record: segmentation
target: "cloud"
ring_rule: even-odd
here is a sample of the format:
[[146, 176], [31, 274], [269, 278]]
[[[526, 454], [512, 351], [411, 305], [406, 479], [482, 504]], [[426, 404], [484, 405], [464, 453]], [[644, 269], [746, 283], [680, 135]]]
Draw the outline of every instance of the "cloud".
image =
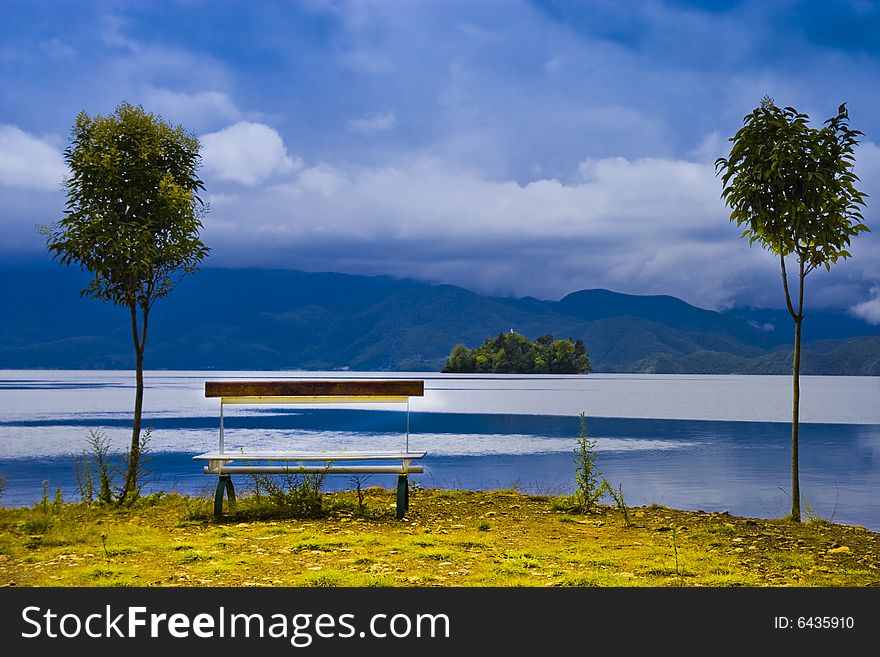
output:
[[200, 130], [208, 126], [226, 125], [241, 118], [242, 114], [227, 94], [216, 91], [207, 91], [191, 93], [175, 92], [160, 88], [149, 88], [143, 95], [145, 107], [161, 115], [166, 119], [174, 123], [182, 123], [187, 129]]
[[61, 152], [48, 143], [22, 130], [14, 125], [0, 124], [0, 184], [10, 187], [27, 188], [41, 190], [57, 190], [62, 182], [67, 170]]
[[[362, 166], [319, 163], [307, 165], [274, 184], [223, 195], [221, 202], [213, 201], [208, 228], [217, 264], [266, 265], [314, 270], [393, 275], [453, 283], [485, 292], [555, 298], [579, 288], [601, 287], [638, 294], [673, 294], [699, 306], [722, 309], [734, 304], [779, 306], [783, 299], [776, 258], [741, 238], [720, 198], [721, 186], [710, 157], [701, 154], [698, 159], [605, 157], [582, 159], [575, 174], [522, 182], [491, 177], [479, 169], [462, 167], [459, 162], [422, 155], [405, 156], [384, 165]], [[862, 299], [870, 281], [879, 280], [880, 240], [868, 233], [853, 244], [854, 257], [827, 272], [818, 272], [810, 278], [810, 303], [814, 306], [847, 307]], [[868, 143], [861, 166], [866, 173], [874, 163], [875, 147]], [[871, 313], [870, 303], [857, 312]], [[249, 217], [246, 226], [236, 218]]]
[[216, 132], [201, 136], [203, 162], [206, 168], [222, 180], [237, 182], [249, 186], [254, 186], [277, 174], [287, 173], [295, 170], [302, 165], [299, 161], [289, 156], [283, 141], [278, 132], [265, 124], [242, 121]]
[[348, 122], [348, 127], [349, 131], [361, 133], [383, 132], [392, 129], [396, 124], [397, 120], [396, 115], [392, 112], [385, 112], [387, 113], [378, 114], [357, 119], [353, 119]]
[[728, 139], [721, 136], [718, 131], [713, 131], [705, 136], [690, 154], [696, 161], [713, 163], [720, 157], [725, 157], [728, 155], [731, 145]]
[[870, 292], [873, 298], [858, 304], [850, 308], [850, 313], [855, 316], [862, 319], [872, 325], [880, 325], [880, 288], [872, 288]]
[[[716, 307], [726, 304], [738, 290], [731, 282], [749, 280], [749, 270], [760, 257], [735, 237], [720, 205], [718, 185], [711, 166], [680, 160], [607, 158], [583, 163], [584, 179], [570, 183], [548, 178], [524, 184], [487, 179], [476, 170], [464, 170], [432, 158], [409, 158], [392, 166], [343, 168], [322, 164], [305, 167], [284, 183], [214, 199], [207, 227], [217, 263], [280, 266], [408, 276], [452, 282], [489, 292], [555, 297], [582, 287], [603, 286], [625, 291], [679, 294], [690, 301]], [[247, 225], [236, 222], [239, 216], [248, 216]]]

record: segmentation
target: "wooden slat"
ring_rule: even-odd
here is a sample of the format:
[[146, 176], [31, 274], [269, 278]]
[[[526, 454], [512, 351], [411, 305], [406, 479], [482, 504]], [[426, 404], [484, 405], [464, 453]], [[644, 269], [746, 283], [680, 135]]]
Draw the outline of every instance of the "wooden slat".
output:
[[425, 456], [427, 452], [354, 452], [350, 451], [328, 452], [263, 451], [256, 451], [252, 452], [208, 452], [194, 456], [193, 459], [202, 460], [255, 460], [259, 461], [274, 460], [310, 461], [319, 460], [335, 461], [340, 460], [385, 460], [418, 459]]
[[329, 403], [338, 404], [349, 403], [353, 404], [376, 403], [407, 403], [409, 396], [381, 396], [352, 395], [348, 396], [270, 396], [248, 397], [230, 397], [222, 396], [223, 404], [239, 404], [243, 405], [264, 404], [324, 404]]
[[241, 397], [328, 396], [333, 397], [342, 396], [346, 397], [369, 396], [424, 396], [424, 381], [420, 380], [273, 380], [237, 381], [205, 381], [205, 397]]

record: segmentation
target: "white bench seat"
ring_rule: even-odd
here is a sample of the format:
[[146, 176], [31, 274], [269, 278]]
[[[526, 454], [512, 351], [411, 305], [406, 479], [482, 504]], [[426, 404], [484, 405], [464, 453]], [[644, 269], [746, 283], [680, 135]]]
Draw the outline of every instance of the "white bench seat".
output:
[[[259, 451], [242, 453], [218, 452], [209, 452], [192, 457], [198, 460], [206, 460], [210, 463], [204, 467], [204, 473], [221, 475], [242, 474], [395, 474], [402, 475], [423, 473], [423, 466], [410, 464], [410, 461], [423, 458], [427, 452], [307, 452], [285, 451]], [[333, 465], [337, 461], [400, 461], [400, 465]], [[287, 465], [228, 465], [234, 461], [257, 462], [281, 461]], [[321, 466], [291, 465], [295, 463], [315, 462], [322, 461], [327, 464]]]

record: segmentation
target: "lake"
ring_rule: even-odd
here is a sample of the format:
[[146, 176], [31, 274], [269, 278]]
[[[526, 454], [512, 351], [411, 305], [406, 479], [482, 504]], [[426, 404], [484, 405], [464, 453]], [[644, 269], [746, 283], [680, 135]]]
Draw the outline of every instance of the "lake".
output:
[[[427, 451], [424, 474], [412, 476], [423, 487], [487, 489], [512, 488], [546, 495], [573, 491], [579, 413], [586, 413], [589, 436], [596, 441], [597, 467], [610, 483], [621, 486], [630, 506], [654, 503], [690, 510], [723, 511], [751, 517], [779, 517], [790, 511], [790, 377], [592, 374], [587, 376], [521, 375], [444, 375], [435, 373], [155, 371], [147, 373], [144, 421], [152, 427], [150, 477], [146, 491], [211, 492], [214, 482], [191, 457], [216, 446], [219, 401], [203, 397], [205, 380], [304, 378], [423, 378], [426, 396], [413, 399], [410, 406], [410, 449]], [[89, 430], [100, 429], [109, 437], [114, 450], [124, 450], [129, 439], [134, 390], [134, 373], [122, 371], [38, 371], [0, 370], [0, 472], [8, 481], [0, 502], [7, 506], [30, 505], [42, 496], [42, 481], [47, 480], [51, 496], [59, 486], [68, 500], [78, 500], [72, 464], [75, 455], [84, 451]], [[802, 508], [814, 516], [880, 531], [880, 377], [803, 377], [800, 449]], [[406, 428], [405, 404], [375, 404], [359, 406], [226, 406], [226, 448], [383, 449], [402, 447]], [[373, 475], [364, 484], [392, 487], [395, 476]], [[346, 476], [327, 477], [327, 489], [353, 486]], [[239, 487], [246, 488], [247, 478], [241, 476]]]

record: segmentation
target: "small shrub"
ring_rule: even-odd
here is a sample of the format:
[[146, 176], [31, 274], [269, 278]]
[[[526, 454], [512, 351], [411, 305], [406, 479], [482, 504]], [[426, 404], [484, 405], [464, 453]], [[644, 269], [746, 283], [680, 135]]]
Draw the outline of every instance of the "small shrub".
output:
[[90, 506], [94, 500], [94, 483], [91, 469], [84, 454], [74, 457], [73, 465], [77, 488], [81, 499], [82, 503]]
[[683, 574], [680, 567], [678, 551], [677, 538], [677, 531], [674, 525], [672, 528], [672, 539], [674, 555], [675, 563], [675, 571], [678, 575], [682, 584], [684, 583]]
[[[96, 501], [103, 505], [109, 505], [118, 501], [119, 488], [115, 484], [116, 477], [122, 473], [120, 467], [110, 456], [111, 441], [105, 432], [100, 429], [90, 429], [87, 438], [88, 448], [74, 459], [74, 472], [77, 484], [77, 489], [84, 504], [89, 505]], [[133, 502], [138, 499], [150, 473], [146, 468], [149, 462], [149, 446], [152, 436], [152, 427], [148, 426], [141, 434], [139, 445], [140, 456], [138, 460], [133, 489], [127, 501]]]
[[50, 509], [50, 505], [48, 495], [48, 490], [49, 480], [42, 480], [42, 494], [41, 501], [36, 504], [36, 508], [41, 511], [42, 511], [44, 515], [48, 516]]
[[587, 429], [585, 414], [582, 412], [579, 417], [579, 425], [580, 429], [575, 456], [576, 472], [576, 484], [575, 501], [581, 512], [586, 513], [591, 512], [608, 487], [607, 482], [601, 478], [601, 474], [596, 467], [596, 455], [595, 451], [596, 441], [590, 438]]
[[558, 511], [581, 513], [590, 513], [594, 511], [599, 501], [606, 495], [612, 499], [623, 516], [625, 526], [630, 527], [629, 510], [624, 498], [621, 483], [616, 490], [601, 474], [596, 467], [596, 455], [595, 451], [596, 441], [590, 438], [587, 429], [585, 413], [581, 412], [579, 418], [579, 435], [574, 460], [576, 467], [575, 479], [576, 487], [574, 494], [555, 500], [551, 503], [551, 508]]
[[50, 529], [53, 524], [53, 519], [48, 516], [35, 516], [37, 517], [29, 518], [23, 522], [23, 530], [28, 534], [45, 534]]
[[213, 516], [213, 501], [205, 497], [191, 497], [187, 495], [181, 498], [182, 504], [184, 510], [181, 516], [181, 522], [198, 522], [210, 520]]
[[184, 555], [181, 559], [181, 563], [187, 564], [190, 563], [195, 563], [207, 561], [211, 558], [209, 556], [196, 552], [192, 552]]
[[[96, 477], [98, 481], [97, 501], [101, 504], [111, 504], [113, 500], [113, 480], [117, 469], [111, 465], [108, 456], [110, 445], [110, 438], [101, 429], [90, 429], [87, 440], [89, 447], [88, 452], [84, 452], [80, 461], [84, 479], [79, 485], [81, 494], [86, 491], [89, 499], [82, 499], [87, 503], [91, 503], [91, 498], [94, 478]], [[92, 474], [94, 468], [95, 475]]]
[[304, 587], [333, 588], [342, 586], [345, 580], [344, 575], [340, 573], [332, 572], [321, 573], [310, 576], [301, 581], [300, 585]]
[[54, 498], [51, 502], [48, 491], [49, 487], [49, 480], [42, 480], [42, 493], [41, 500], [34, 505], [35, 515], [26, 519], [23, 524], [23, 529], [30, 534], [45, 534], [54, 526], [56, 517], [63, 509], [63, 495], [61, 489], [57, 487]]
[[624, 520], [624, 527], [630, 527], [629, 508], [624, 499], [622, 488], [622, 484], [619, 484], [617, 489], [615, 489], [606, 481], [603, 483], [607, 484], [607, 491], [609, 495], [614, 501]]
[[512, 553], [506, 553], [495, 559], [496, 563], [499, 563], [517, 568], [526, 569], [532, 569], [541, 567], [541, 562], [531, 554], [511, 552]]
[[365, 481], [369, 479], [369, 475], [365, 476], [361, 475], [353, 475], [350, 479], [354, 485], [357, 497], [358, 509], [358, 513], [360, 516], [364, 516], [367, 510], [363, 485]]
[[64, 505], [63, 490], [57, 486], [52, 504], [52, 509], [54, 513], [58, 513], [63, 509]]
[[827, 524], [830, 522], [819, 515], [808, 501], [805, 495], [801, 495], [801, 501], [804, 513], [808, 523], [814, 525], [820, 525]]
[[285, 517], [306, 518], [316, 518], [324, 515], [322, 491], [326, 473], [317, 474], [293, 473], [275, 476], [256, 474], [251, 475], [254, 485], [253, 499], [257, 505], [256, 511], [260, 514], [262, 505], [266, 504], [269, 515]]

